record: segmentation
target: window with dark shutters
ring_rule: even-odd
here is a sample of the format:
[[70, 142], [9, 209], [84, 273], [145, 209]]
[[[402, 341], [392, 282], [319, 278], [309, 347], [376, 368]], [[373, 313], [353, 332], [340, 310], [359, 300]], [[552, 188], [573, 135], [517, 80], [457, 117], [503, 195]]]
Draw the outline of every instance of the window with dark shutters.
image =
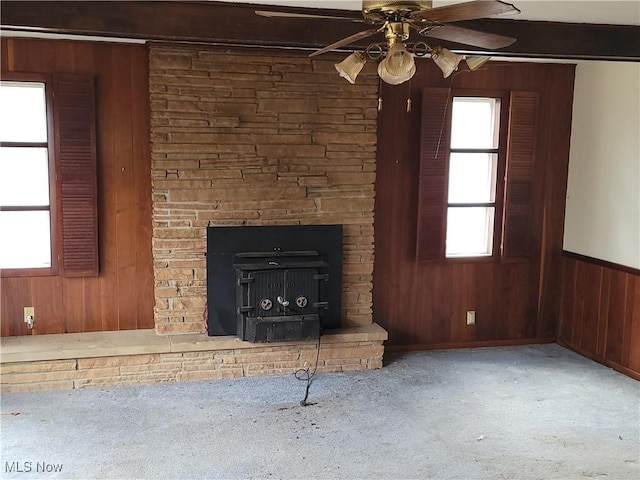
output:
[[[28, 73], [3, 72], [3, 80], [19, 87], [23, 81], [25, 86], [38, 82], [46, 87], [47, 95], [47, 141], [42, 144], [49, 149], [49, 207], [51, 218], [49, 235], [51, 248], [49, 265], [43, 268], [31, 266], [2, 269], [2, 276], [60, 275], [67, 276], [97, 276], [99, 271], [98, 249], [97, 174], [94, 79], [90, 76], [78, 75], [47, 75]], [[41, 146], [17, 142], [3, 141], [2, 148], [28, 148]], [[29, 256], [28, 243], [22, 245], [13, 241], [11, 249], [23, 247], [23, 255]], [[35, 207], [2, 207], [2, 211], [21, 210], [33, 210]], [[4, 155], [3, 162], [19, 162], [21, 157]]]
[[[514, 92], [508, 95], [508, 123], [501, 122], [500, 136], [507, 135], [506, 166], [497, 170], [505, 173], [497, 178], [497, 191], [502, 194], [496, 201], [496, 212], [495, 229], [493, 234], [496, 241], [500, 240], [501, 254], [496, 250], [489, 258], [500, 258], [505, 261], [513, 261], [531, 256], [532, 192], [533, 168], [535, 157], [536, 128], [538, 109], [538, 98], [535, 92]], [[452, 92], [446, 89], [426, 88], [423, 93], [418, 196], [416, 250], [416, 261], [444, 261], [447, 224], [448, 186], [448, 171], [451, 152], [450, 145], [450, 132]], [[502, 105], [505, 112], [507, 105]]]

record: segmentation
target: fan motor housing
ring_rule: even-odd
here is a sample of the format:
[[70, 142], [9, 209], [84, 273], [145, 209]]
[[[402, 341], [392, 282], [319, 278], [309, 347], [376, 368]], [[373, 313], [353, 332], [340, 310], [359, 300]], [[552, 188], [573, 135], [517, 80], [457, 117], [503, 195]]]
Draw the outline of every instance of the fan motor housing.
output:
[[377, 22], [384, 21], [394, 16], [407, 17], [413, 12], [432, 8], [432, 0], [369, 0], [363, 0], [362, 12], [364, 18], [370, 21]]

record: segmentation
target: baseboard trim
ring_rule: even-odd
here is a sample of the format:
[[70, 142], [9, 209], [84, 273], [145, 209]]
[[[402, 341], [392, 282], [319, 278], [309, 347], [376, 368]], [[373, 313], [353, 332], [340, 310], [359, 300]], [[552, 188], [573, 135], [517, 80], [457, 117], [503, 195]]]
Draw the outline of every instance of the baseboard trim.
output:
[[616, 371], [632, 378], [640, 382], [640, 372], [638, 372], [629, 368], [594, 354], [588, 351], [560, 339], [556, 342], [562, 346], [579, 354], [587, 358], [610, 368]]
[[556, 338], [543, 338], [522, 339], [502, 340], [480, 341], [463, 342], [425, 344], [391, 345], [387, 344], [384, 350], [389, 353], [396, 353], [412, 351], [429, 350], [459, 349], [462, 348], [475, 348], [496, 347], [517, 346], [535, 344], [541, 344], [556, 343]]

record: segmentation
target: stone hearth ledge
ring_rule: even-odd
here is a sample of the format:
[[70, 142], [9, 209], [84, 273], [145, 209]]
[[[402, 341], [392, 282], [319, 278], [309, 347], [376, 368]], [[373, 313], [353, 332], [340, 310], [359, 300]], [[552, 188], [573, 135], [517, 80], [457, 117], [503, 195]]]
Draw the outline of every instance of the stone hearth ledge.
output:
[[[204, 334], [158, 335], [153, 329], [138, 330], [58, 334], [10, 337], [3, 337], [0, 342], [0, 364], [14, 363], [134, 355], [210, 351], [234, 349], [250, 349], [268, 346], [279, 346], [315, 344], [317, 341], [258, 343], [244, 342], [233, 336], [217, 336], [211, 337]], [[388, 337], [387, 333], [379, 324], [353, 326], [327, 331], [321, 336], [321, 345], [355, 342], [384, 342]]]

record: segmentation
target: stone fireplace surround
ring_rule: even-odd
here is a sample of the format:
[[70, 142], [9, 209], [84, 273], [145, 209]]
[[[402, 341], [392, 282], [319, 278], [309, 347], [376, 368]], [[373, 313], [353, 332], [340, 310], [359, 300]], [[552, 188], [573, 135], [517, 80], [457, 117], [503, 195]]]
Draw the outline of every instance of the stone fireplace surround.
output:
[[253, 344], [230, 337], [207, 337], [205, 332], [206, 298], [206, 226], [318, 224], [343, 224], [342, 328], [326, 331], [322, 338], [318, 371], [340, 371], [381, 367], [386, 332], [372, 322], [373, 219], [376, 142], [377, 76], [366, 68], [352, 86], [336, 75], [332, 60], [309, 60], [304, 54], [274, 53], [259, 55], [191, 47], [150, 47], [150, 77], [153, 204], [153, 249], [155, 288], [155, 330], [69, 334], [3, 339], [1, 356], [2, 392], [226, 378], [239, 376], [290, 373], [315, 361], [316, 342]]

